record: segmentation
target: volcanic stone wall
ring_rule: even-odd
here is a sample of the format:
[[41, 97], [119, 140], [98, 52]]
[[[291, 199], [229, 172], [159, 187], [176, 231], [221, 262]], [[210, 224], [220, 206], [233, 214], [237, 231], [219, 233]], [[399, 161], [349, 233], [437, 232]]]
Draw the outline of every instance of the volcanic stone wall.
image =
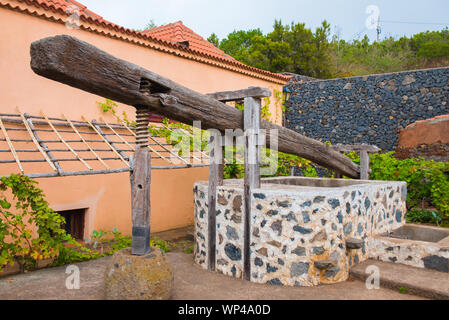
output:
[[417, 120], [422, 120], [449, 113], [449, 68], [437, 68], [431, 69], [328, 80], [307, 79], [301, 76], [295, 77], [286, 85], [285, 91], [292, 94], [286, 104], [286, 126], [309, 137], [323, 141], [329, 141], [333, 144], [341, 143], [346, 144], [352, 144], [365, 143], [375, 145], [386, 151], [391, 151], [395, 149], [398, 141], [399, 131]]

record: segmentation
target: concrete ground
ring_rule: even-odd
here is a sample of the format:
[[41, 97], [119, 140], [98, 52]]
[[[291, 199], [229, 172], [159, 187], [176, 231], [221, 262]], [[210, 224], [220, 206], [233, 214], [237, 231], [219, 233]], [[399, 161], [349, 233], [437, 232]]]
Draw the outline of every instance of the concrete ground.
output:
[[449, 274], [442, 272], [433, 270], [418, 268], [396, 263], [385, 262], [374, 260], [368, 260], [357, 265], [351, 269], [350, 273], [353, 278], [363, 281], [368, 277], [365, 271], [368, 266], [375, 266], [378, 268], [380, 275], [380, 286], [397, 291], [402, 289], [409, 293], [432, 299], [449, 300]]
[[[173, 265], [175, 277], [173, 299], [178, 300], [325, 300], [398, 300], [423, 299], [419, 297], [400, 293], [399, 291], [381, 288], [377, 290], [367, 290], [364, 282], [355, 280], [337, 284], [314, 287], [286, 287], [257, 284], [235, 279], [220, 274], [207, 272], [194, 265], [192, 255], [179, 252], [167, 254]], [[67, 267], [59, 267], [43, 269], [25, 274], [11, 276], [0, 279], [0, 300], [20, 299], [56, 300], [71, 299], [103, 299], [103, 283], [105, 268], [110, 257], [75, 264], [80, 268], [80, 290], [67, 290], [65, 283], [68, 276], [65, 272]]]

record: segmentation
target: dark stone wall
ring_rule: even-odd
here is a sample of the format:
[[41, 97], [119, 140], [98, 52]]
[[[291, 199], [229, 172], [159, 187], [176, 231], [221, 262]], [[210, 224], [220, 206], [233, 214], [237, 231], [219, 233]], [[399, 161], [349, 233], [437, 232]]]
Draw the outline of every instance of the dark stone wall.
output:
[[378, 146], [383, 150], [390, 151], [396, 149], [399, 131], [415, 121], [426, 119], [445, 114], [449, 114], [449, 68], [437, 68], [431, 69], [328, 80], [311, 80], [295, 77], [286, 85], [284, 91], [292, 93], [286, 104], [286, 126], [309, 137], [323, 141], [329, 141], [333, 144], [341, 143], [346, 144], [366, 143]]

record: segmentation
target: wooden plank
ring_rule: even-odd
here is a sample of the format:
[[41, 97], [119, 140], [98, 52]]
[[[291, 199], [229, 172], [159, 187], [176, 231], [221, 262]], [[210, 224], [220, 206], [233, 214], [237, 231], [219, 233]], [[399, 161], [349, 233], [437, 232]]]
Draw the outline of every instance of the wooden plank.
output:
[[[139, 106], [146, 106], [154, 113], [188, 124], [195, 120], [201, 121], [202, 127], [206, 130], [210, 128], [222, 131], [226, 129], [235, 129], [243, 127], [243, 115], [241, 111], [209, 97], [189, 89], [157, 74], [115, 57], [85, 42], [66, 35], [62, 35], [43, 39], [31, 44], [31, 67], [35, 73], [48, 78], [128, 105]], [[357, 178], [361, 175], [359, 167], [348, 158], [321, 142], [304, 136], [286, 128], [261, 120], [261, 129], [277, 129], [279, 133], [279, 151], [300, 156], [330, 169], [338, 171], [349, 177]], [[269, 136], [266, 142], [269, 146]]]
[[244, 99], [244, 119], [245, 141], [244, 151], [245, 159], [244, 169], [245, 173], [244, 180], [244, 204], [245, 208], [244, 213], [244, 251], [244, 260], [243, 275], [245, 280], [250, 280], [251, 276], [250, 251], [251, 235], [250, 231], [251, 227], [251, 203], [253, 190], [260, 187], [260, 155], [259, 138], [261, 102], [260, 98], [248, 97]]
[[369, 180], [369, 155], [367, 151], [360, 151], [360, 162], [361, 174], [360, 179], [363, 180]]
[[205, 95], [222, 102], [226, 102], [242, 100], [247, 97], [259, 98], [270, 97], [272, 94], [270, 90], [265, 88], [259, 87], [248, 87], [250, 88], [240, 90], [232, 91], [227, 91], [211, 93]]
[[333, 145], [333, 149], [339, 152], [355, 152], [366, 151], [370, 153], [375, 153], [380, 151], [380, 150], [377, 146], [365, 144], [349, 145], [344, 145], [338, 144], [334, 146]]
[[67, 121], [73, 130], [78, 136], [81, 140], [95, 156], [107, 169], [111, 169], [110, 168], [103, 160], [88, 143], [82, 136], [74, 125], [71, 120], [70, 120], [63, 114], [64, 119]]
[[49, 156], [46, 151], [44, 151], [42, 147], [47, 148], [46, 144], [42, 143], [43, 142], [36, 140], [38, 139], [40, 140], [31, 121], [31, 119], [26, 119], [23, 113], [18, 109], [18, 111], [25, 126], [33, 142], [43, 156], [44, 158], [53, 170], [58, 172], [59, 173], [63, 172], [57, 163], [54, 164], [49, 157], [52, 157], [50, 153]]
[[110, 148], [126, 165], [126, 166], [130, 167], [130, 165], [116, 149], [112, 145], [104, 135], [99, 131], [98, 127], [96, 127], [89, 121], [83, 116], [82, 115], [82, 119], [88, 123], [91, 127], [103, 140]]
[[23, 173], [24, 175], [24, 171], [19, 158], [11, 141], [9, 137], [6, 129], [0, 116], [0, 127], [5, 137], [6, 141], [13, 156], [15, 161], [17, 164], [22, 175]]
[[66, 142], [60, 134], [55, 127], [41, 109], [41, 114], [48, 123], [51, 128], [52, 128], [54, 132], [57, 136], [60, 141], [74, 154], [76, 158], [86, 166], [89, 170], [93, 170], [91, 166], [86, 163], [82, 157], [78, 155], [76, 151]]
[[151, 153], [149, 149], [145, 148], [138, 148], [135, 152], [132, 162], [131, 190], [132, 196], [131, 200], [132, 204], [132, 254], [137, 255], [143, 255], [147, 253], [151, 250], [150, 243], [150, 211], [151, 213], [150, 196], [151, 170]]
[[217, 187], [223, 185], [223, 171], [224, 167], [223, 160], [223, 150], [221, 142], [221, 133], [213, 130], [210, 135], [209, 141], [210, 153], [209, 174], [208, 197], [208, 268], [211, 272], [215, 270], [216, 244], [216, 211], [217, 191]]

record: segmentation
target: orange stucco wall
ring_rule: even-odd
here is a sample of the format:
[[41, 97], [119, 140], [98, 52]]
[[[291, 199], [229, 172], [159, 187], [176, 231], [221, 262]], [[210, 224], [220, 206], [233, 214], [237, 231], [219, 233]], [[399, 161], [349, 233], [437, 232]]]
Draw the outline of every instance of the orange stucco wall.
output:
[[[0, 113], [16, 113], [16, 108], [31, 115], [39, 115], [41, 109], [50, 117], [61, 117], [62, 113], [72, 120], [80, 120], [83, 115], [88, 119], [97, 119], [101, 117], [110, 122], [117, 122], [111, 115], [105, 116], [95, 102], [105, 99], [35, 75], [29, 66], [29, 49], [31, 42], [46, 37], [61, 34], [73, 35], [98, 47], [118, 57], [129, 61], [169, 78], [194, 90], [204, 93], [245, 88], [251, 86], [261, 86], [282, 91], [282, 85], [172, 55], [120, 40], [83, 30], [69, 29], [64, 25], [0, 7]], [[85, 231], [85, 238], [95, 229], [110, 230], [115, 227], [128, 235], [131, 229], [130, 186], [128, 173], [104, 175], [39, 179], [39, 185], [44, 191], [51, 206], [56, 210], [87, 208]], [[179, 170], [154, 170], [152, 174], [151, 200], [152, 210], [152, 231], [161, 231], [184, 226], [193, 223], [193, 200], [192, 189], [194, 181], [208, 179], [208, 168], [192, 168]], [[282, 117], [282, 112], [272, 104], [271, 110], [273, 121], [279, 123]], [[120, 105], [118, 112], [126, 111], [130, 120], [134, 119], [134, 108]], [[0, 175], [6, 175], [12, 172], [16, 173], [12, 167], [0, 165]]]

